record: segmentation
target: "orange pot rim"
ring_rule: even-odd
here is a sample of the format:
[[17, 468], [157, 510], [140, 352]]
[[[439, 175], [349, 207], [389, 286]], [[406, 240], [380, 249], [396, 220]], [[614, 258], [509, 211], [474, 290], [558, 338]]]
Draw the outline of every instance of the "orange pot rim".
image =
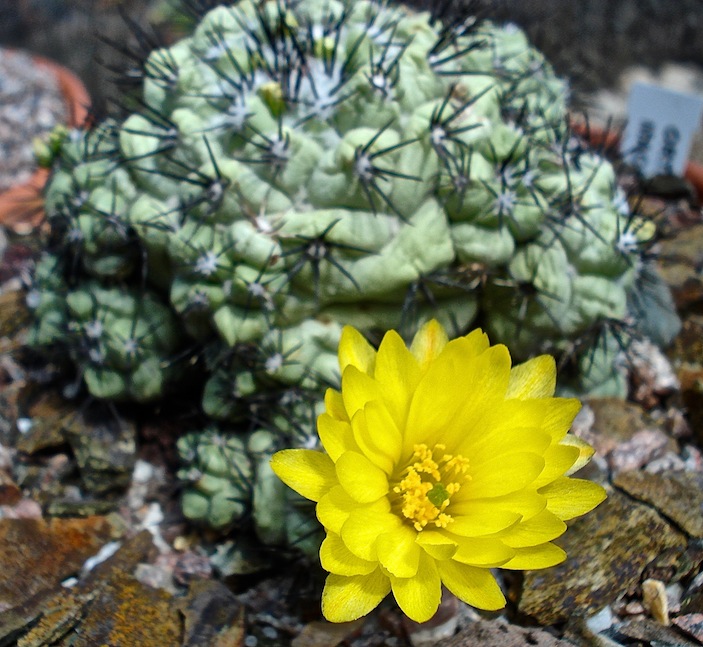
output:
[[[22, 234], [30, 233], [40, 224], [44, 216], [42, 197], [42, 191], [49, 177], [49, 169], [38, 168], [27, 181], [0, 192], [0, 224], [17, 233]], [[58, 83], [59, 90], [63, 97], [67, 111], [66, 125], [71, 128], [89, 125], [91, 100], [86, 88], [80, 79], [69, 69], [45, 57], [28, 52], [35, 64], [52, 72]], [[6, 47], [5, 52], [18, 53], [22, 51]]]
[[[608, 150], [618, 149], [620, 142], [622, 133], [617, 129], [605, 128], [595, 125], [583, 120], [572, 119], [570, 125], [573, 131], [586, 139], [593, 145]], [[703, 164], [690, 160], [688, 160], [684, 173], [684, 178], [694, 186], [699, 202], [703, 203]]]
[[65, 99], [68, 110], [68, 116], [67, 125], [73, 128], [87, 125], [90, 119], [90, 111], [91, 99], [83, 82], [68, 68], [40, 55], [31, 54], [32, 58], [38, 66], [45, 68], [53, 72], [57, 79], [60, 91]]

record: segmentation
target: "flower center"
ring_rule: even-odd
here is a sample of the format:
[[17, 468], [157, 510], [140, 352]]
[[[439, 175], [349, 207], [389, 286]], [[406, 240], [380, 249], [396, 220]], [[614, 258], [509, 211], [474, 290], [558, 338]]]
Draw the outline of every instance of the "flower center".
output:
[[447, 454], [445, 445], [437, 443], [431, 451], [425, 444], [414, 445], [413, 462], [403, 472], [403, 477], [393, 489], [398, 496], [392, 504], [411, 522], [417, 531], [421, 531], [429, 524], [439, 528], [445, 528], [453, 521], [452, 516], [445, 511], [450, 503], [452, 497], [470, 477], [467, 473], [470, 463], [464, 456]]

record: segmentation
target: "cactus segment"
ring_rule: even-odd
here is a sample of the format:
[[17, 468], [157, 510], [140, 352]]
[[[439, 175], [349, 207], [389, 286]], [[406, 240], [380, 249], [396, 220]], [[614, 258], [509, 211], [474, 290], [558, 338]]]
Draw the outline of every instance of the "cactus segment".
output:
[[[338, 383], [336, 352], [342, 326], [349, 323], [373, 338], [393, 327], [409, 337], [431, 317], [459, 336], [478, 323], [494, 341], [507, 343], [518, 362], [540, 352], [571, 355], [575, 386], [601, 394], [624, 395], [625, 379], [611, 367], [622, 350], [613, 337], [592, 334], [614, 323], [635, 335], [628, 312], [654, 232], [651, 223], [630, 211], [610, 164], [570, 131], [567, 116], [568, 87], [517, 27], [482, 21], [440, 25], [428, 15], [378, 0], [240, 0], [204, 12], [188, 38], [152, 52], [139, 68], [144, 84], [135, 110], [122, 120], [110, 119], [88, 132], [74, 131], [63, 137], [45, 197], [51, 232], [49, 251], [37, 267], [28, 301], [36, 314], [31, 344], [65, 348], [94, 397], [144, 402], [160, 398], [189, 371], [172, 359], [184, 353], [201, 358], [206, 372], [199, 408], [205, 419], [251, 435], [249, 442], [213, 429], [181, 438], [186, 516], [222, 529], [252, 512], [264, 542], [290, 541], [288, 519], [301, 510], [271, 477], [263, 457], [275, 448], [307, 443], [315, 420], [295, 414], [301, 392], [319, 401], [326, 386]], [[265, 450], [248, 446], [264, 439]]]

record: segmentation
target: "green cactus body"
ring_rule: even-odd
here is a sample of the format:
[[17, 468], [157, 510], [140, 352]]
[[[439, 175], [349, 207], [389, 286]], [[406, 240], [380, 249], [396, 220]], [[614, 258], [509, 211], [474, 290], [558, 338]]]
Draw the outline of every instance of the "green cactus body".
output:
[[250, 505], [253, 470], [251, 460], [247, 452], [245, 443], [237, 436], [224, 434], [216, 428], [210, 428], [204, 431], [186, 434], [179, 439], [178, 448], [183, 461], [183, 466], [179, 473], [179, 477], [190, 485], [184, 493], [182, 503], [185, 516], [193, 521], [207, 525], [216, 529], [224, 529], [230, 527], [248, 512]]
[[[372, 336], [392, 327], [409, 336], [424, 320], [436, 318], [457, 335], [480, 323], [495, 341], [508, 343], [517, 361], [539, 352], [575, 352], [575, 386], [622, 396], [625, 383], [609, 370], [618, 352], [612, 339], [601, 353], [597, 333], [613, 323], [625, 328], [628, 300], [641, 268], [641, 251], [652, 237], [651, 227], [628, 211], [611, 165], [570, 133], [566, 110], [567, 87], [515, 26], [484, 23], [449, 26], [436, 25], [428, 15], [378, 1], [239, 1], [206, 12], [189, 38], [153, 52], [144, 65], [144, 85], [139, 110], [119, 123], [111, 119], [88, 133], [72, 132], [64, 139], [45, 198], [54, 244], [37, 271], [32, 297], [37, 321], [34, 344], [67, 345], [93, 396], [144, 401], [162, 396], [185, 371], [171, 368], [172, 355], [186, 347], [208, 356], [201, 406], [204, 416], [252, 431], [264, 419], [280, 447], [302, 442], [270, 419], [285, 393], [322, 389], [338, 380], [335, 353], [342, 325], [351, 324]], [[192, 485], [191, 517], [230, 523], [233, 512], [213, 512], [198, 493], [212, 487]], [[78, 343], [99, 319], [106, 339]], [[125, 352], [124, 344], [136, 334], [142, 342], [139, 354]], [[53, 262], [63, 275], [59, 286], [48, 269]], [[275, 490], [255, 480], [248, 491]]]

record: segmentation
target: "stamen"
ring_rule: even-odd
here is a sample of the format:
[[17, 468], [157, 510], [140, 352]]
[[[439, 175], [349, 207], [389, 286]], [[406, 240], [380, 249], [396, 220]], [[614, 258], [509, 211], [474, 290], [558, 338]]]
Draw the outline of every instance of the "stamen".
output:
[[450, 504], [452, 495], [456, 494], [465, 482], [471, 478], [467, 473], [469, 466], [468, 459], [460, 455], [453, 455], [446, 453], [446, 445], [438, 444], [431, 450], [424, 444], [414, 445], [413, 463], [404, 470], [404, 476], [392, 490], [399, 495], [394, 503], [394, 507], [420, 531], [430, 524], [438, 528], [446, 528], [453, 520], [451, 515], [445, 511]]

